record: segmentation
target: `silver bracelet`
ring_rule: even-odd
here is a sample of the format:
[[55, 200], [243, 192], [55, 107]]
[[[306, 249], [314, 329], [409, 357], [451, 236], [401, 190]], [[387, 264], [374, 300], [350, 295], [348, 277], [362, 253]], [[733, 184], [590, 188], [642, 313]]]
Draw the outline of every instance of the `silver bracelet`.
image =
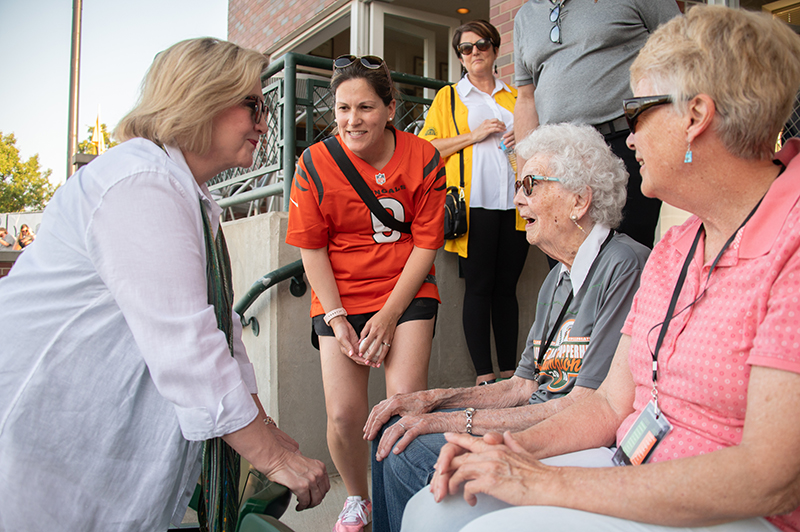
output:
[[472, 427], [473, 425], [473, 416], [477, 409], [471, 407], [465, 408], [466, 424], [466, 433], [473, 435]]

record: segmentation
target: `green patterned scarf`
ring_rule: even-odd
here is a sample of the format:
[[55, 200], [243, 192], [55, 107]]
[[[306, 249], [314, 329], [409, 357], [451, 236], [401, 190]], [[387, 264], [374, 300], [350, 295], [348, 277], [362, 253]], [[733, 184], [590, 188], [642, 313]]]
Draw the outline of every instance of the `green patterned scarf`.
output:
[[[203, 492], [199, 502], [198, 515], [201, 531], [206, 532], [233, 532], [236, 528], [238, 517], [238, 487], [240, 471], [240, 456], [219, 437], [204, 442], [202, 462], [201, 483]], [[208, 302], [214, 307], [218, 328], [225, 333], [231, 356], [233, 356], [233, 342], [232, 313], [233, 297], [230, 260], [221, 226], [218, 230], [215, 242], [208, 216], [201, 200], [200, 204], [203, 217], [204, 234], [207, 262]]]

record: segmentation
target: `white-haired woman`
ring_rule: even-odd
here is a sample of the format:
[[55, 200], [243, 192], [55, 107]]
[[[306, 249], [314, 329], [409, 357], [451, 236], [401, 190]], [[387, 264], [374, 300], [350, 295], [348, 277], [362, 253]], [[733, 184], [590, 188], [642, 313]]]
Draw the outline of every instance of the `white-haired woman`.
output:
[[[290, 488], [298, 497], [300, 508], [317, 505], [330, 487], [323, 463], [301, 456], [296, 443], [273, 425], [258, 400], [254, 372], [242, 345], [240, 320], [233, 311], [230, 266], [219, 222], [220, 211], [205, 183], [226, 168], [250, 165], [261, 135], [267, 131], [260, 76], [266, 65], [264, 55], [221, 40], [202, 38], [182, 42], [157, 55], [145, 79], [140, 101], [115, 131], [122, 143], [77, 172], [55, 195], [45, 212], [36, 244], [23, 254], [0, 286], [0, 323], [18, 332], [3, 341], [0, 358], [0, 530], [157, 531], [180, 523], [200, 474], [201, 447], [206, 440], [203, 475], [209, 481], [216, 470], [229, 472], [231, 492], [204, 494], [226, 498], [221, 505], [207, 500], [200, 519], [218, 531], [236, 524], [238, 459], [231, 447], [270, 478]], [[168, 227], [171, 241], [160, 246], [142, 235], [159, 235]]]
[[[773, 152], [776, 138], [790, 111], [800, 80], [800, 38], [782, 22], [765, 15], [715, 6], [700, 6], [658, 28], [630, 68], [634, 97], [623, 102], [631, 132], [628, 142], [642, 166], [643, 192], [695, 214], [683, 226], [672, 228], [655, 247], [646, 266], [608, 377], [596, 393], [545, 422], [517, 435], [496, 433], [474, 441], [455, 435], [440, 454], [431, 494], [418, 493], [420, 506], [409, 503], [409, 530], [522, 530], [534, 523], [540, 529], [647, 531], [789, 531], [800, 531], [800, 369], [800, 300], [797, 293], [800, 274], [800, 141], [792, 139], [778, 155]], [[537, 460], [580, 450], [593, 466], [633, 463], [625, 467], [555, 467]], [[574, 456], [555, 458], [562, 464], [576, 464]], [[478, 506], [471, 509], [457, 493], [463, 484], [465, 500]], [[603, 447], [618, 444], [616, 452]], [[437, 508], [435, 500], [448, 500]]]
[[[430, 390], [391, 397], [373, 409], [364, 432], [368, 439], [375, 439], [376, 460], [372, 467], [376, 529], [398, 531], [405, 503], [429, 480], [440, 448], [445, 444], [444, 432], [469, 432], [476, 435], [509, 428], [522, 431], [595, 391], [606, 375], [649, 250], [626, 235], [615, 232], [626, 197], [627, 173], [621, 160], [613, 155], [600, 133], [590, 126], [555, 124], [541, 127], [518, 145], [518, 152], [528, 160], [517, 183], [515, 203], [526, 224], [527, 240], [558, 261], [539, 291], [536, 315], [519, 365], [511, 379], [482, 387]], [[381, 436], [379, 430], [395, 415]]]

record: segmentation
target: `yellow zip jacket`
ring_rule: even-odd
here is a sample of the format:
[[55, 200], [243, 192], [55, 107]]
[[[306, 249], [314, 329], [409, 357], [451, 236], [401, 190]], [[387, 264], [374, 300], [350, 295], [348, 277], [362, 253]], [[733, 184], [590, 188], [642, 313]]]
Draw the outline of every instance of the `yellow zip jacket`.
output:
[[[429, 110], [423, 127], [419, 136], [429, 141], [440, 138], [449, 138], [457, 135], [453, 122], [453, 115], [451, 109], [451, 89], [449, 85], [439, 90]], [[469, 209], [471, 186], [472, 160], [473, 146], [464, 147], [464, 168], [465, 200], [467, 207], [467, 215], [469, 221]], [[445, 159], [448, 186], [460, 186], [460, 158], [457, 151]], [[461, 134], [470, 132], [468, 124], [468, 110], [459, 97], [454, 85], [453, 92], [456, 99], [455, 114], [458, 130]], [[462, 257], [467, 257], [469, 231], [459, 238], [445, 241], [445, 251], [457, 253]], [[517, 95], [517, 89], [509, 87], [510, 91], [502, 90], [497, 92], [494, 96], [495, 101], [501, 106], [513, 113]], [[525, 231], [525, 221], [517, 214], [516, 228], [521, 231]]]

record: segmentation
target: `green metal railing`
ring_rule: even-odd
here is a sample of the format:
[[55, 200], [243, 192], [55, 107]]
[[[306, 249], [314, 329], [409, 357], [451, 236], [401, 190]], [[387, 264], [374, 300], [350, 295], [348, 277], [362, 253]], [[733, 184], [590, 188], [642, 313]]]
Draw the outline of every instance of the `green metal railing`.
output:
[[[333, 60], [289, 52], [272, 63], [262, 76], [265, 83], [264, 96], [269, 112], [267, 116], [267, 133], [262, 137], [252, 166], [246, 169], [236, 168], [218, 175], [208, 185], [224, 212], [224, 218], [229, 220], [271, 211], [288, 211], [291, 180], [297, 159], [304, 149], [330, 135], [334, 129], [333, 96], [328, 88]], [[432, 100], [423, 97], [424, 88], [438, 90], [447, 82], [397, 72], [393, 72], [392, 77], [400, 93], [395, 121], [396, 128], [417, 133]]]
[[271, 287], [287, 279], [291, 279], [290, 289], [290, 293], [296, 297], [300, 297], [305, 294], [307, 288], [303, 277], [304, 269], [301, 259], [291, 263], [265, 275], [253, 284], [245, 295], [234, 305], [234, 309], [240, 316], [243, 327], [250, 326], [255, 336], [259, 335], [260, 328], [256, 317], [245, 318], [244, 313], [255, 301], [262, 293]]

